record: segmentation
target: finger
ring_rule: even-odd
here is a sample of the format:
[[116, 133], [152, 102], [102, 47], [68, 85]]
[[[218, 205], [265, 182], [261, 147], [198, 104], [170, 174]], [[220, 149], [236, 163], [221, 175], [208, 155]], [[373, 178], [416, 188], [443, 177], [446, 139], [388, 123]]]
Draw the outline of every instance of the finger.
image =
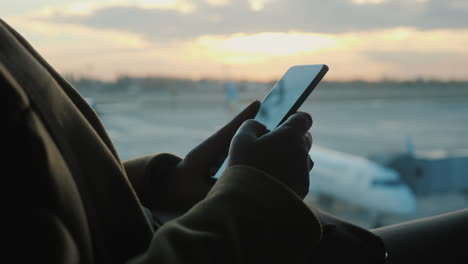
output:
[[306, 146], [307, 151], [309, 151], [311, 149], [313, 140], [311, 135], [310, 132], [308, 132], [304, 135], [304, 139]]
[[213, 150], [213, 148], [220, 149], [227, 149], [233, 136], [237, 131], [244, 121], [254, 118], [258, 111], [260, 107], [260, 101], [254, 101], [235, 117], [227, 124], [210, 137], [206, 142], [207, 147]]
[[314, 166], [314, 163], [309, 154], [308, 159], [308, 168], [309, 172], [311, 171]]
[[196, 166], [198, 168], [209, 170], [211, 166], [214, 166], [227, 155], [230, 143], [233, 136], [236, 132], [241, 124], [246, 120], [254, 117], [258, 111], [260, 105], [260, 101], [255, 101], [249, 105], [226, 125], [196, 147], [185, 157], [184, 164]]
[[237, 139], [244, 140], [249, 140], [253, 141], [262, 136], [268, 132], [266, 126], [255, 120], [251, 119], [244, 122], [237, 132], [234, 137]]
[[249, 119], [253, 119], [257, 113], [260, 107], [260, 103], [257, 99], [249, 105], [241, 112], [236, 116], [227, 124], [216, 133], [219, 134], [226, 134], [227, 137], [232, 138], [232, 137], [243, 123], [245, 121]]
[[297, 134], [303, 135], [311, 128], [312, 124], [313, 123], [312, 118], [308, 113], [302, 112], [297, 112], [289, 117], [286, 121], [277, 128], [280, 131], [291, 131], [299, 133]]

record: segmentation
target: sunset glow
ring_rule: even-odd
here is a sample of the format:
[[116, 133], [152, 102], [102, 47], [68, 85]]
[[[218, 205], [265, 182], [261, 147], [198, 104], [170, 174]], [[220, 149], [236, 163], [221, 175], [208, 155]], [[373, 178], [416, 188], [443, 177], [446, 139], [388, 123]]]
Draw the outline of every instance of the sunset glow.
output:
[[[98, 78], [111, 79], [122, 73], [141, 75], [164, 75], [193, 78], [223, 78], [223, 66], [229, 65], [234, 77], [248, 79], [270, 79], [280, 74], [287, 68], [295, 64], [328, 64], [331, 69], [326, 78], [339, 80], [354, 79], [365, 79], [374, 80], [384, 78], [409, 79], [422, 77], [463, 80], [468, 79], [465, 69], [468, 64], [468, 27], [453, 27], [425, 29], [414, 26], [394, 26], [363, 30], [348, 30], [324, 32], [309, 32], [302, 30], [253, 31], [247, 32], [231, 30], [233, 24], [226, 24], [226, 16], [211, 12], [209, 17], [196, 17], [197, 12], [203, 12], [202, 7], [231, 10], [234, 2], [226, 0], [206, 0], [201, 3], [182, 0], [160, 0], [156, 1], [140, 0], [129, 1], [121, 0], [85, 1], [66, 2], [62, 5], [46, 5], [31, 11], [4, 16], [5, 21], [14, 27], [44, 55], [59, 71], [81, 75], [91, 75]], [[159, 29], [149, 33], [157, 24], [151, 25], [147, 24], [135, 25], [136, 31], [123, 23], [114, 27], [110, 23], [93, 26], [96, 20], [86, 20], [94, 14], [110, 7], [125, 9], [129, 7], [129, 16], [136, 12], [163, 12], [171, 10], [179, 13], [177, 20], [183, 22], [193, 16], [195, 21], [206, 22], [209, 27], [205, 32], [195, 23], [192, 28], [198, 33], [191, 33], [190, 23], [176, 27], [168, 19], [161, 36]], [[249, 11], [261, 16], [274, 1], [253, 1], [246, 1]], [[355, 0], [353, 5], [386, 5], [384, 0], [360, 1]], [[214, 33], [218, 26], [227, 27], [232, 33]], [[420, 5], [428, 5], [428, 1], [414, 1], [409, 2]], [[175, 37], [161, 37], [172, 33]], [[181, 34], [189, 34], [186, 38]]]

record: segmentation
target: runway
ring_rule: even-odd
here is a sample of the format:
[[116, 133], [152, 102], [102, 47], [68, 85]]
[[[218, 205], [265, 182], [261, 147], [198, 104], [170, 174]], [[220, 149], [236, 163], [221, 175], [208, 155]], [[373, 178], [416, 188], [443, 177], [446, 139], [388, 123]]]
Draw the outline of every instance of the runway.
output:
[[[314, 122], [311, 132], [314, 140], [313, 144], [356, 155], [365, 156], [381, 153], [392, 153], [405, 152], [410, 142], [416, 152], [425, 152], [437, 150], [451, 151], [468, 150], [468, 88], [440, 87], [427, 88], [409, 87], [405, 88], [379, 87], [352, 87], [346, 90], [325, 85], [316, 89], [300, 110], [308, 112], [313, 116]], [[97, 103], [96, 107], [120, 155], [123, 160], [138, 156], [164, 152], [170, 152], [182, 157], [191, 149], [213, 133], [228, 121], [234, 114], [225, 103], [223, 91], [214, 87], [205, 87], [201, 84], [188, 90], [166, 91], [98, 92], [90, 94]], [[418, 214], [410, 216], [401, 216], [387, 215], [381, 220], [385, 224], [391, 224], [420, 217], [466, 208], [468, 203], [464, 195], [457, 193], [448, 193], [418, 198]], [[371, 227], [374, 214], [353, 205], [339, 202], [329, 209], [338, 215], [365, 227]], [[262, 98], [268, 90], [269, 85], [253, 84], [242, 91], [238, 111], [253, 100]]]

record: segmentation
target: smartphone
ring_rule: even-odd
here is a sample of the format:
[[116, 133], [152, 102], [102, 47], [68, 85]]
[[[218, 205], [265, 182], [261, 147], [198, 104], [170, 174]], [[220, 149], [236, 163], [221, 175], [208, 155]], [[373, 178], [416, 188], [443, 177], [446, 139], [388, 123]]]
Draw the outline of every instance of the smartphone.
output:
[[[328, 66], [323, 64], [318, 65], [299, 65], [291, 67], [273, 87], [270, 91], [264, 98], [261, 103], [259, 111], [254, 119], [265, 125], [269, 130], [273, 130], [287, 119], [291, 115], [296, 112], [310, 94], [328, 71]], [[219, 178], [227, 166], [227, 158], [214, 176], [214, 178]]]

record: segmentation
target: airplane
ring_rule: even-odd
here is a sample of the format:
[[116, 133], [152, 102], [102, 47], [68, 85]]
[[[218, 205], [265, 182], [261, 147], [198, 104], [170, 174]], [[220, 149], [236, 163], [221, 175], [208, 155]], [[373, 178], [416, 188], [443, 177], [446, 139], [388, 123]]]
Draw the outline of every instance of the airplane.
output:
[[315, 164], [313, 169], [310, 173], [310, 182], [309, 195], [316, 195], [330, 197], [361, 206], [375, 212], [381, 213], [402, 214], [413, 214], [416, 210], [417, 205], [415, 195], [410, 188], [400, 177], [399, 172], [368, 159], [362, 157], [341, 152], [318, 146], [314, 146], [310, 151], [310, 155]]
[[428, 196], [439, 193], [458, 192], [468, 194], [468, 179], [466, 176], [468, 173], [468, 149], [457, 149], [453, 150], [433, 149], [434, 150], [417, 151], [402, 153], [383, 153], [370, 156], [369, 158], [385, 167], [390, 168], [398, 172], [401, 178], [412, 190], [415, 195], [419, 197]]

